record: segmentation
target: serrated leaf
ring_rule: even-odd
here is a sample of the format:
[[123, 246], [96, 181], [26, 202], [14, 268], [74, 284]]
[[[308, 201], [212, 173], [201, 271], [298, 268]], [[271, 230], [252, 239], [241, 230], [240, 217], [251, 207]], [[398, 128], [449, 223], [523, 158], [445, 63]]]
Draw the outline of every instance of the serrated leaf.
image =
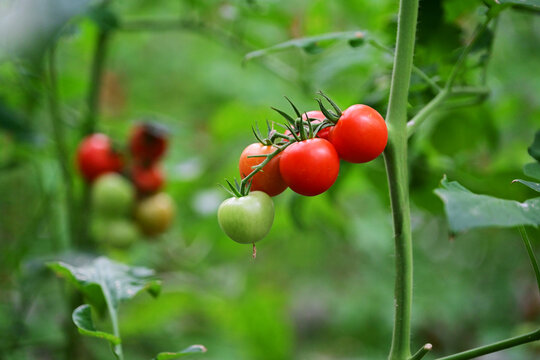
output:
[[208, 350], [202, 345], [193, 345], [181, 351], [177, 352], [163, 352], [158, 354], [154, 359], [155, 360], [170, 360], [177, 359], [181, 357], [197, 353], [204, 353]]
[[501, 199], [485, 195], [474, 194], [457, 182], [454, 181], [450, 182], [444, 177], [439, 188], [434, 191], [441, 199], [444, 203], [445, 211], [449, 221], [450, 229], [454, 232], [459, 232], [474, 228], [489, 227], [511, 227], [519, 225], [529, 225], [538, 226], [540, 223], [540, 198], [536, 198], [528, 200], [522, 203], [516, 201]]
[[113, 344], [116, 345], [120, 344], [121, 340], [116, 336], [112, 334], [96, 330], [92, 318], [92, 314], [90, 305], [85, 304], [78, 307], [73, 311], [72, 316], [73, 321], [81, 334], [89, 336], [103, 339], [107, 340]]
[[526, 186], [538, 192], [540, 192], [540, 183], [538, 183], [527, 181], [520, 179], [515, 179], [517, 180], [513, 180], [513, 182], [517, 182], [521, 183]]
[[523, 170], [525, 175], [540, 180], [540, 163], [527, 163], [529, 164], [525, 164]]
[[531, 157], [540, 162], [540, 130], [535, 133], [535, 136], [533, 142], [528, 149], [528, 152]]
[[365, 38], [366, 34], [365, 32], [357, 31], [348, 31], [346, 32], [338, 32], [303, 38], [294, 39], [263, 49], [253, 51], [245, 55], [244, 60], [246, 61], [269, 54], [294, 48], [298, 48], [310, 53], [317, 53], [323, 50], [321, 46], [324, 44], [329, 44], [336, 41], [345, 40], [349, 42], [353, 46], [358, 46], [362, 43], [358, 41]]
[[116, 309], [121, 301], [132, 298], [141, 291], [146, 290], [153, 296], [158, 296], [160, 289], [160, 282], [154, 279], [154, 271], [150, 269], [142, 267], [132, 267], [112, 261], [104, 257], [98, 257], [92, 261], [78, 266], [71, 265], [63, 262], [54, 262], [46, 264], [59, 275], [65, 278], [76, 286], [85, 296], [89, 303], [102, 313], [108, 302]]
[[496, 0], [496, 2], [502, 5], [506, 4], [511, 5], [517, 6], [531, 10], [540, 11], [540, 1], [538, 0]]

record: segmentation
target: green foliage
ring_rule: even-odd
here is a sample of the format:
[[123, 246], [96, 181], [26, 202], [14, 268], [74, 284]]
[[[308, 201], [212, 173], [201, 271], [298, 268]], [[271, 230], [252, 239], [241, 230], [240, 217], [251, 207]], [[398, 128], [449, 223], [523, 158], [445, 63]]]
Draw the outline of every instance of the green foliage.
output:
[[356, 47], [361, 45], [365, 42], [366, 33], [359, 31], [352, 31], [348, 32], [332, 33], [322, 35], [290, 40], [280, 44], [275, 45], [265, 49], [253, 51], [245, 55], [244, 60], [247, 61], [276, 52], [287, 50], [293, 48], [303, 49], [307, 54], [316, 54], [322, 51], [324, 47], [326, 47], [336, 41], [343, 40], [347, 41], [351, 47]]
[[540, 192], [540, 183], [537, 183], [529, 181], [518, 179], [517, 179], [513, 181], [516, 182], [518, 182], [523, 184], [528, 187], [538, 192]]
[[533, 143], [531, 145], [528, 149], [528, 151], [529, 155], [539, 162], [540, 162], [540, 130], [536, 132]]
[[504, 227], [511, 227], [519, 225], [531, 225], [536, 226], [540, 225], [540, 198], [536, 198], [528, 200], [522, 203], [516, 201], [499, 199], [490, 196], [474, 194], [456, 181], [449, 182], [445, 177], [441, 182], [441, 188], [435, 190], [435, 192], [441, 199], [444, 203], [446, 213], [448, 217], [451, 230], [455, 232], [465, 231], [472, 228], [493, 226]]
[[92, 319], [92, 315], [91, 306], [86, 304], [80, 306], [73, 311], [72, 317], [73, 321], [81, 334], [93, 337], [104, 339], [110, 342], [114, 345], [117, 345], [121, 343], [121, 341], [119, 337], [109, 333], [101, 331], [97, 331], [95, 327]]
[[158, 295], [161, 288], [160, 281], [154, 279], [154, 271], [143, 267], [132, 267], [112, 261], [104, 257], [99, 257], [88, 263], [77, 265], [72, 265], [62, 262], [53, 262], [46, 264], [60, 276], [64, 277], [83, 293], [89, 304], [95, 307], [101, 313], [111, 307], [116, 310], [122, 301], [130, 299], [142, 291], [146, 291], [154, 297]]

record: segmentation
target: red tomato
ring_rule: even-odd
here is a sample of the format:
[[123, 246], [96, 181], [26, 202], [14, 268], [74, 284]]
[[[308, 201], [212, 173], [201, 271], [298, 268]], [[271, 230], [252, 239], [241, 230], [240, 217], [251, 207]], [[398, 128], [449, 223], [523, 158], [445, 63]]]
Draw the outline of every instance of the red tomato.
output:
[[340, 158], [351, 163], [362, 163], [370, 161], [379, 156], [383, 151], [387, 143], [388, 133], [386, 124], [383, 118], [377, 111], [370, 107], [365, 105], [356, 104], [351, 106], [344, 111], [330, 135], [330, 140], [334, 146], [338, 153]]
[[138, 165], [134, 165], [132, 173], [132, 179], [135, 186], [139, 192], [146, 193], [153, 193], [159, 190], [163, 185], [164, 181], [164, 177], [159, 167], [155, 165], [150, 167], [145, 167]]
[[141, 162], [153, 163], [159, 159], [165, 152], [167, 147], [167, 131], [158, 125], [149, 123], [144, 123], [135, 126], [132, 132], [129, 143], [131, 152], [134, 157]]
[[[279, 167], [280, 159], [282, 154], [280, 153], [276, 156], [257, 173], [252, 178], [251, 191], [262, 191], [271, 196], [275, 196], [283, 192], [288, 187], [281, 175]], [[248, 158], [248, 156], [269, 154], [277, 149], [273, 146], [266, 146], [259, 143], [253, 143], [246, 147], [240, 156], [239, 165], [240, 176], [243, 178], [250, 174], [255, 166], [263, 162], [266, 159], [262, 157]]]
[[[325, 115], [320, 111], [310, 111], [308, 112], [307, 113], [307, 117], [313, 119], [318, 119], [313, 121], [312, 120], [312, 124], [316, 125], [320, 123], [325, 119]], [[329, 140], [330, 132], [332, 131], [333, 127], [333, 126], [329, 127], [328, 127], [321, 130], [317, 133], [317, 137]], [[305, 121], [306, 119], [306, 114], [303, 114], [302, 117]]]
[[339, 158], [337, 153], [332, 144], [328, 140], [317, 138], [313, 138], [304, 141], [293, 143], [284, 150], [280, 162], [280, 172], [287, 185], [294, 191], [302, 195], [309, 196], [315, 196], [329, 189], [335, 181], [339, 172]]
[[79, 170], [84, 178], [88, 181], [92, 182], [101, 175], [110, 172], [119, 172], [122, 168], [122, 157], [112, 149], [110, 138], [103, 134], [97, 133], [88, 136], [82, 140], [77, 151], [77, 162]]

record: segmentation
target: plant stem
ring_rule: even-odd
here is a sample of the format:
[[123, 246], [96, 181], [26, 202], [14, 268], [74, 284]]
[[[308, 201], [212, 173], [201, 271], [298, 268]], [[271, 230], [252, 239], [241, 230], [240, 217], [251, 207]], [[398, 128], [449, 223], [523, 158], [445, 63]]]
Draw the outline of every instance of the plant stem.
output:
[[[430, 77], [424, 72], [413, 64], [412, 71], [421, 78], [431, 87], [433, 91], [437, 93], [442, 90], [440, 86]], [[377, 49], [384, 51], [392, 55], [395, 55], [393, 49], [386, 46], [373, 39], [369, 39], [367, 43]]]
[[412, 356], [408, 359], [411, 360], [419, 360], [423, 358], [428, 352], [432, 350], [432, 344], [428, 343], [421, 348]]
[[[121, 339], [118, 321], [117, 310], [114, 308], [110, 294], [106, 290], [106, 294], [104, 293], [106, 299], [107, 307], [111, 321], [113, 329], [113, 333], [117, 338]], [[113, 349], [114, 353], [117, 357], [118, 360], [123, 360], [124, 358], [123, 354], [123, 350], [121, 342], [116, 345], [115, 344]]]
[[531, 244], [524, 226], [522, 225], [518, 227], [518, 228], [523, 241], [527, 250], [529, 257], [531, 263], [534, 271], [539, 291], [540, 291], [540, 269], [537, 261]]
[[[99, 94], [101, 87], [102, 76], [105, 62], [107, 45], [110, 37], [110, 30], [101, 28], [98, 28], [98, 32], [96, 36], [93, 59], [90, 76], [90, 82], [87, 95], [87, 112], [83, 127], [82, 135], [85, 136], [96, 131], [96, 126], [98, 118], [99, 108]], [[80, 204], [78, 234], [77, 238], [75, 239], [80, 247], [89, 243], [89, 220], [91, 216], [90, 189], [87, 183], [84, 183], [82, 198]]]
[[410, 219], [407, 160], [407, 109], [408, 93], [413, 63], [414, 48], [418, 9], [418, 0], [401, 0], [398, 19], [397, 40], [390, 93], [389, 106], [386, 118], [389, 130], [388, 144], [384, 153], [390, 196], [394, 227], [395, 255], [396, 259], [395, 304], [394, 325], [392, 343], [389, 356], [389, 360], [404, 360], [410, 358], [410, 326], [412, 299], [413, 269], [412, 239]]
[[420, 125], [422, 123], [440, 107], [440, 105], [444, 103], [448, 97], [449, 93], [446, 88], [440, 92], [427, 104], [407, 123], [407, 132], [409, 137], [415, 132]]
[[447, 100], [448, 97], [452, 95], [486, 95], [490, 91], [484, 87], [454, 87], [455, 80], [465, 64], [465, 61], [473, 46], [477, 40], [487, 28], [491, 19], [489, 16], [482, 24], [478, 26], [471, 40], [463, 50], [458, 60], [454, 66], [447, 80], [443, 89], [416, 115], [407, 123], [408, 131], [408, 136], [411, 136], [416, 130], [420, 124], [424, 121]]
[[87, 113], [83, 128], [83, 135], [87, 135], [91, 133], [95, 132], [99, 108], [99, 94], [101, 86], [102, 75], [105, 61], [107, 45], [110, 35], [109, 30], [98, 28], [94, 50], [93, 60], [91, 69], [89, 89], [87, 95]]
[[[409, 138], [413, 134], [423, 122], [437, 110], [452, 96], [457, 96], [461, 95], [474, 96], [483, 100], [489, 94], [489, 90], [484, 87], [457, 87], [450, 89], [446, 87], [440, 92], [427, 104], [407, 123], [407, 130]], [[473, 102], [477, 104], [477, 99]]]
[[241, 184], [241, 185], [245, 185], [257, 172], [261, 171], [263, 167], [269, 163], [272, 159], [280, 153], [286, 148], [294, 142], [296, 142], [292, 139], [290, 139], [288, 143], [285, 144], [280, 146], [276, 146], [276, 150], [275, 150], [271, 153], [267, 155], [265, 155], [265, 160], [253, 168], [253, 171], [244, 178], [242, 179]]
[[540, 340], [540, 329], [536, 330], [536, 331], [519, 336], [504, 340], [494, 343], [473, 349], [459, 353], [436, 359], [437, 360], [465, 360], [475, 358], [483, 355], [492, 353], [531, 342]]
[[67, 148], [59, 101], [57, 82], [56, 55], [56, 44], [52, 44], [49, 50], [48, 67], [49, 90], [48, 94], [54, 141], [56, 146], [57, 158], [60, 167], [65, 190], [66, 213], [68, 230], [67, 231], [69, 243], [71, 243], [74, 236], [73, 217], [75, 206], [73, 191], [73, 180], [70, 168], [69, 153]]

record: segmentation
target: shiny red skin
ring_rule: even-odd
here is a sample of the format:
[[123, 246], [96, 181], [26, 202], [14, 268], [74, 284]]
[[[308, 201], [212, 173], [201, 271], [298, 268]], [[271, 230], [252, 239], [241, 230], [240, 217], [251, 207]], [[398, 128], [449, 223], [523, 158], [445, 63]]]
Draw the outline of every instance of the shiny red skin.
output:
[[149, 123], [144, 123], [135, 126], [132, 131], [129, 142], [130, 151], [134, 158], [140, 162], [153, 163], [160, 159], [164, 154], [167, 148], [168, 142], [168, 136], [165, 130], [157, 125]]
[[357, 104], [351, 106], [345, 110], [330, 134], [330, 140], [338, 153], [340, 158], [351, 163], [362, 163], [370, 161], [378, 157], [384, 150], [386, 146], [388, 137], [388, 132], [386, 124], [382, 116], [374, 109], [365, 105]]
[[[262, 170], [255, 174], [252, 178], [251, 191], [262, 191], [271, 196], [275, 196], [283, 192], [288, 187], [281, 175], [279, 165], [282, 153], [278, 153], [269, 163], [264, 166]], [[241, 178], [244, 178], [252, 172], [253, 167], [261, 163], [266, 159], [262, 157], [250, 158], [247, 156], [270, 154], [277, 149], [273, 146], [266, 146], [259, 143], [254, 143], [247, 146], [242, 153], [239, 160], [239, 169]]]
[[121, 156], [113, 150], [110, 139], [105, 134], [95, 133], [84, 138], [79, 145], [77, 152], [77, 165], [80, 172], [84, 179], [90, 182], [92, 182], [100, 176], [106, 173], [115, 172], [120, 172], [122, 168], [123, 164]]
[[138, 165], [134, 165], [132, 172], [132, 179], [133, 183], [138, 191], [146, 194], [150, 193], [154, 193], [161, 189], [164, 183], [164, 178], [163, 174], [161, 170], [158, 166], [145, 167]]
[[339, 156], [331, 143], [324, 139], [318, 138], [314, 138], [299, 142], [293, 143], [284, 150], [280, 161], [280, 171], [282, 176], [286, 183], [291, 189], [299, 194], [307, 196], [314, 196], [322, 193], [330, 188], [337, 178], [339, 171]]
[[[312, 124], [316, 125], [320, 123], [326, 118], [324, 114], [320, 111], [311, 111], [307, 112], [307, 117], [313, 119], [318, 119], [312, 121]], [[329, 127], [327, 127], [321, 130], [317, 133], [317, 137], [329, 140], [330, 133], [333, 129], [333, 126]], [[303, 114], [302, 117], [305, 121], [306, 119], [306, 114]]]

